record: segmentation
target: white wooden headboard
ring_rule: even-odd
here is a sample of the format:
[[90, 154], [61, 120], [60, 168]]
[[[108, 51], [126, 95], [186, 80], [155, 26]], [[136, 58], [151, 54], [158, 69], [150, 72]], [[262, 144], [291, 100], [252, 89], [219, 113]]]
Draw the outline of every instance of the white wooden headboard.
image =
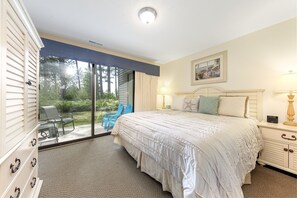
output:
[[262, 111], [263, 106], [262, 103], [262, 94], [263, 96], [264, 89], [243, 90], [227, 90], [217, 87], [199, 87], [199, 88], [195, 90], [192, 92], [184, 92], [176, 93], [176, 95], [195, 96], [201, 96], [199, 95], [208, 96], [248, 96], [249, 98], [249, 105], [248, 105], [250, 117], [257, 118], [260, 122], [263, 118]]

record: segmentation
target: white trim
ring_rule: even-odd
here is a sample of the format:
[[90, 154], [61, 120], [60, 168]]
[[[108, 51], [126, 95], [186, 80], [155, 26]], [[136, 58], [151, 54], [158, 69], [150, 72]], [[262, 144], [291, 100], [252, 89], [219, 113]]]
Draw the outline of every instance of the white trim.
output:
[[40, 191], [43, 183], [43, 180], [41, 180], [38, 178], [37, 177], [36, 188], [33, 195], [32, 194], [32, 198], [38, 198], [39, 196]]
[[286, 131], [291, 132], [297, 133], [297, 127], [285, 125], [281, 123], [270, 123], [263, 121], [259, 123], [258, 126], [261, 127], [273, 129]]
[[286, 171], [294, 174], [297, 174], [297, 171], [296, 171], [292, 169], [288, 168], [278, 165], [275, 164], [265, 160], [263, 160], [259, 158], [257, 161], [258, 163], [262, 165], [267, 165], [265, 164], [272, 166]]
[[8, 1], [11, 5], [17, 14], [20, 18], [22, 22], [26, 28], [32, 38], [38, 47], [40, 48], [44, 47], [43, 43], [32, 21], [24, 5], [22, 0], [8, 0]]
[[[5, 67], [2, 65], [1, 64], [0, 71], [0, 77], [1, 81], [0, 88], [0, 108], [1, 106], [0, 113], [0, 126], [4, 126], [5, 121], [3, 120], [6, 120], [5, 113], [5, 108], [2, 108], [6, 106], [4, 95], [5, 96], [4, 88], [6, 84], [5, 79], [4, 73]], [[2, 21], [5, 16], [4, 13], [4, 4], [2, 0], [0, 3], [0, 25], [1, 29], [0, 34], [0, 63], [2, 64], [6, 55], [6, 54], [3, 53], [6, 52], [6, 46], [4, 45], [5, 41], [4, 43], [5, 34], [6, 32], [2, 30], [3, 26]], [[0, 159], [4, 152], [5, 144], [4, 140], [5, 134], [3, 127], [0, 130]]]

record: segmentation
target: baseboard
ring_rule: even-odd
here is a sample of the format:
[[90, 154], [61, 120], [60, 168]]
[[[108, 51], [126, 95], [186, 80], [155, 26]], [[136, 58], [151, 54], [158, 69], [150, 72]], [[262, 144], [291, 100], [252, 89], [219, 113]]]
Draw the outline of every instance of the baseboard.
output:
[[64, 146], [70, 145], [74, 143], [77, 143], [88, 140], [101, 137], [104, 136], [110, 135], [112, 133], [110, 132], [105, 132], [107, 133], [95, 134], [97, 135], [81, 138], [75, 139], [63, 142], [60, 142], [52, 144], [41, 146], [38, 147], [38, 151], [46, 150], [59, 147]]
[[39, 196], [40, 191], [43, 183], [43, 180], [38, 179], [36, 186], [36, 187], [35, 191], [32, 197], [33, 198], [38, 198]]
[[257, 161], [257, 165], [258, 163], [261, 167], [262, 166], [266, 168], [269, 168], [270, 169], [281, 173], [286, 175], [297, 179], [297, 175], [283, 170], [272, 166], [266, 164], [266, 165], [259, 164]]

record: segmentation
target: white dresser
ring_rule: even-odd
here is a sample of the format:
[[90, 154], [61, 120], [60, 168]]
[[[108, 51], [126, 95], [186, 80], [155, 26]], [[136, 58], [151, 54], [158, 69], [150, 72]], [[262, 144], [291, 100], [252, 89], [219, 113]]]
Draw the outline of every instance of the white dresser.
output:
[[23, 4], [20, 0], [1, 0], [0, 8], [1, 12], [0, 17], [0, 25], [1, 29], [0, 40], [1, 45], [0, 52], [0, 60], [1, 64], [0, 73], [0, 78], [1, 82], [0, 87], [0, 175], [0, 197], [11, 198], [22, 197], [26, 198], [31, 197], [38, 197], [42, 182], [38, 177], [38, 140], [37, 136], [38, 110], [39, 51], [43, 44]]
[[297, 127], [289, 126], [281, 124], [276, 124], [261, 122], [259, 125], [264, 141], [264, 149], [260, 153], [258, 161], [261, 164], [267, 164], [284, 170], [292, 173], [297, 174]]

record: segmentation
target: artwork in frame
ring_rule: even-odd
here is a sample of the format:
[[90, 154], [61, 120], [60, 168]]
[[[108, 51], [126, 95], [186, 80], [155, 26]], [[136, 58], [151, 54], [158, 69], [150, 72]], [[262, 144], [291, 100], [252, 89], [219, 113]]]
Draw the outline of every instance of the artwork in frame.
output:
[[191, 65], [192, 69], [191, 68], [192, 73], [191, 74], [191, 84], [194, 85], [199, 85], [215, 83], [226, 82], [227, 78], [227, 51], [223, 51], [212, 55], [195, 60], [193, 60]]

